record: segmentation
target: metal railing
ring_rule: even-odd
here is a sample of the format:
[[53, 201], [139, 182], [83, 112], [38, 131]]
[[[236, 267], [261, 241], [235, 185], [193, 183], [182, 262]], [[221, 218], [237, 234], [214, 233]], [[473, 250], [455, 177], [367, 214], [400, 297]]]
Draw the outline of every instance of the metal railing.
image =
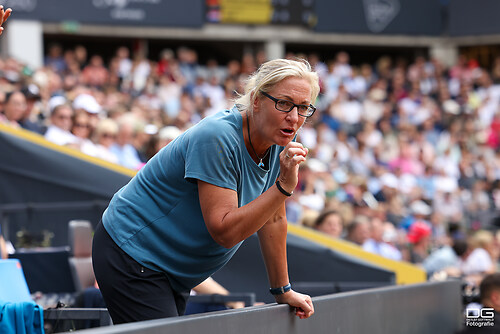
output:
[[89, 329], [81, 332], [92, 334], [154, 334], [158, 333], [213, 334], [247, 334], [264, 333], [269, 334], [338, 333], [361, 334], [425, 334], [429, 333], [454, 334], [461, 326], [461, 289], [459, 281], [430, 283], [402, 286], [395, 286], [342, 293], [314, 298], [315, 314], [308, 320], [299, 320], [288, 305], [269, 304], [240, 309], [141, 322]]

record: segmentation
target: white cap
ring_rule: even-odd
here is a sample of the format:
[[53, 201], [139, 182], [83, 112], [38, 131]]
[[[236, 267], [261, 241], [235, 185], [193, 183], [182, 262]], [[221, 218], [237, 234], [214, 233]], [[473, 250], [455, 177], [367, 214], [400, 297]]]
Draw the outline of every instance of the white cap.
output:
[[144, 133], [151, 135], [156, 135], [154, 134], [158, 133], [158, 127], [156, 125], [152, 124], [148, 124], [144, 126]]
[[51, 97], [48, 102], [50, 113], [54, 112], [53, 111], [57, 106], [65, 104], [67, 101], [65, 97], [60, 95], [56, 95], [56, 96]]
[[421, 200], [417, 200], [410, 204], [410, 209], [413, 214], [417, 214], [425, 216], [431, 215], [432, 211], [431, 207]]
[[394, 175], [390, 173], [386, 173], [381, 176], [380, 180], [382, 184], [382, 185], [390, 188], [397, 189], [398, 187], [398, 182], [399, 184], [398, 178]]
[[165, 126], [167, 127], [163, 127], [159, 132], [159, 138], [163, 140], [173, 140], [181, 134], [182, 134], [182, 131], [175, 126]]
[[88, 112], [88, 113], [97, 114], [103, 109], [101, 107], [94, 97], [88, 94], [81, 94], [77, 96], [73, 102], [73, 108], [76, 109], [82, 109]]

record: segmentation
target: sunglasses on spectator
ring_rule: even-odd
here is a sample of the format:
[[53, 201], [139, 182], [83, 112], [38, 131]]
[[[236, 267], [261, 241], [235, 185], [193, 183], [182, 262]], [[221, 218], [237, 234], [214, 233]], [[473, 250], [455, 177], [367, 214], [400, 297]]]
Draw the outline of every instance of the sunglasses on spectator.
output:
[[115, 138], [116, 136], [116, 134], [107, 133], [103, 133], [101, 136], [104, 138]]
[[74, 127], [75, 127], [88, 128], [86, 129], [90, 128], [90, 125], [87, 123], [74, 123]]

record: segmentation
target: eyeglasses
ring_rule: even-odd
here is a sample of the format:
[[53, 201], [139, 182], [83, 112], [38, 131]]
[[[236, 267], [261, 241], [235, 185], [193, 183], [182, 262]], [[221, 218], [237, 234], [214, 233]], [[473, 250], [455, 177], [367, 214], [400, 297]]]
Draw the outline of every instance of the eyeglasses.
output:
[[89, 129], [90, 127], [90, 125], [89, 124], [79, 123], [74, 123], [74, 127], [86, 128]]
[[306, 105], [296, 104], [290, 101], [282, 99], [278, 99], [262, 91], [260, 91], [262, 94], [271, 100], [275, 102], [275, 108], [280, 111], [285, 112], [290, 112], [296, 107], [297, 107], [298, 113], [300, 116], [305, 117], [309, 117], [313, 115], [316, 110], [316, 106], [315, 108], [312, 104]]
[[114, 138], [112, 139], [116, 138], [116, 135], [115, 134], [107, 133], [103, 133], [101, 136], [104, 138]]

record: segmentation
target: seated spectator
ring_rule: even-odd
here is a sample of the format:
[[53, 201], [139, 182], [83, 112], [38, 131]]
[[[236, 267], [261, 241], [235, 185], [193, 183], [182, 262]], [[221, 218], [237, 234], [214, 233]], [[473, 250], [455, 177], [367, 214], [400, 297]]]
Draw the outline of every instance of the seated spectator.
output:
[[43, 134], [46, 129], [41, 125], [39, 117], [40, 115], [40, 108], [36, 108], [41, 98], [39, 88], [34, 84], [30, 84], [22, 89], [23, 94], [25, 95], [26, 101], [27, 106], [23, 116], [19, 123], [25, 129], [36, 133]]
[[469, 243], [471, 250], [470, 254], [461, 263], [461, 269], [464, 275], [468, 276], [472, 275], [476, 275], [483, 276], [481, 275], [492, 273], [496, 271], [496, 262], [498, 259], [498, 246], [493, 233], [483, 230], [479, 230], [474, 235], [469, 238]]
[[97, 101], [95, 97], [89, 94], [79, 94], [74, 100], [72, 105], [75, 112], [81, 111], [82, 110], [88, 113], [90, 120], [90, 134], [92, 135], [99, 121], [99, 114], [101, 113], [102, 109], [101, 105]]
[[135, 119], [127, 115], [123, 115], [118, 121], [118, 131], [115, 143], [110, 147], [110, 151], [114, 153], [118, 157], [119, 163], [121, 165], [131, 169], [138, 169], [143, 165], [138, 155], [137, 151], [132, 144], [132, 140], [136, 133], [135, 124]]
[[90, 134], [91, 128], [90, 121], [90, 117], [88, 113], [80, 110], [80, 111], [75, 112], [73, 119], [71, 132], [77, 139], [75, 147], [85, 154], [93, 156], [97, 156], [97, 148], [95, 144], [90, 140]]
[[72, 144], [72, 145], [77, 143], [77, 138], [70, 132], [72, 125], [73, 109], [67, 104], [59, 104], [53, 108], [50, 117], [50, 124], [45, 134], [45, 138], [50, 141], [59, 145], [65, 145]]
[[466, 258], [468, 255], [468, 246], [466, 240], [462, 239], [450, 239], [451, 245], [446, 244], [430, 253], [428, 257], [423, 261], [422, 266], [426, 271], [428, 276], [430, 277], [435, 273], [443, 271], [449, 276], [459, 277], [461, 275], [460, 266], [460, 259]]
[[339, 238], [342, 236], [343, 228], [343, 220], [341, 215], [336, 211], [332, 210], [328, 210], [320, 214], [316, 219], [314, 223], [313, 228], [319, 231], [329, 235], [335, 238]]
[[162, 148], [167, 145], [181, 134], [182, 134], [182, 131], [175, 126], [167, 126], [159, 130], [157, 137], [157, 141], [155, 147], [156, 152], [157, 152]]
[[368, 222], [368, 217], [359, 215], [355, 217], [354, 221], [347, 226], [347, 231], [346, 240], [354, 243], [360, 246], [362, 246], [369, 237]]
[[16, 128], [21, 128], [20, 120], [21, 121], [27, 107], [25, 95], [21, 91], [17, 91], [10, 92], [5, 95], [5, 98], [3, 114], [4, 115], [0, 114], [0, 122], [1, 122]]
[[106, 160], [110, 162], [118, 164], [120, 159], [111, 151], [111, 147], [114, 145], [118, 131], [118, 126], [114, 120], [110, 119], [102, 119], [98, 124], [95, 132], [96, 150], [96, 157]]
[[402, 259], [402, 254], [397, 248], [383, 240], [384, 234], [384, 224], [382, 220], [376, 217], [375, 217], [370, 220], [369, 225], [369, 230], [370, 236], [363, 244], [363, 249], [366, 251], [377, 254], [384, 257], [394, 260], [398, 260], [398, 261]]
[[407, 235], [409, 243], [408, 251], [407, 256], [407, 260], [415, 264], [421, 264], [429, 254], [430, 241], [430, 237], [432, 232], [431, 227], [426, 222], [420, 221], [415, 221], [410, 227]]

